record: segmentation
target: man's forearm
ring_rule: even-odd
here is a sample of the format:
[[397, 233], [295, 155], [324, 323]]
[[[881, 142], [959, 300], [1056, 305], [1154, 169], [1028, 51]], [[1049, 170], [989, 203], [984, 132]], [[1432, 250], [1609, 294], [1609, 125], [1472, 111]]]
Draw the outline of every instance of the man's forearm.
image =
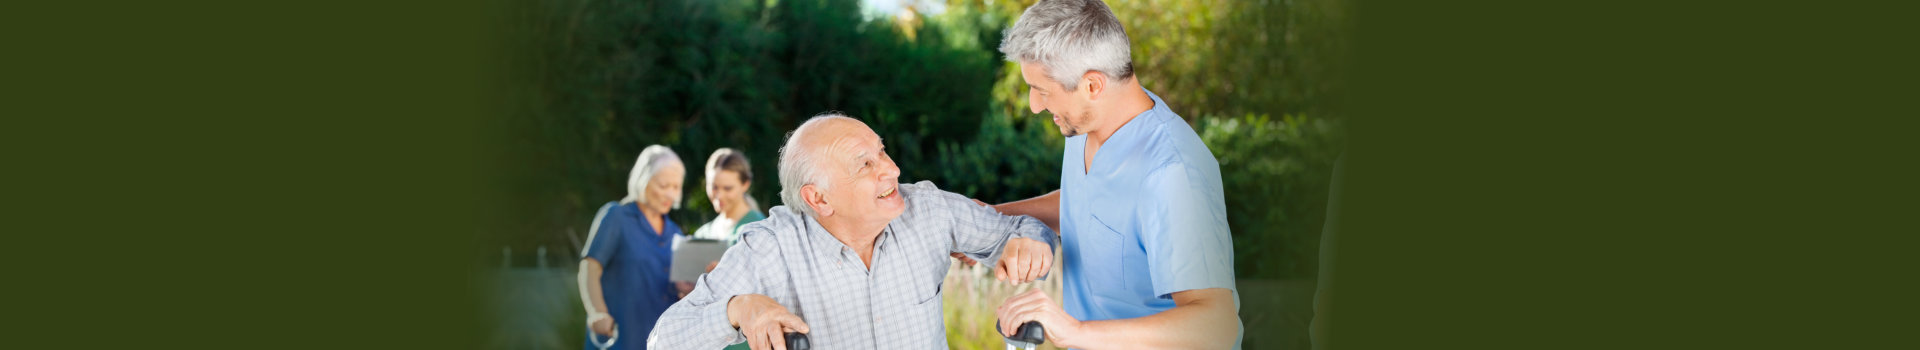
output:
[[1057, 233], [1060, 232], [1058, 220], [1060, 191], [1056, 190], [1047, 194], [1023, 200], [1001, 204], [992, 206], [999, 212], [1009, 215], [1024, 215], [1033, 217], [1040, 220]]
[[[764, 293], [757, 282], [762, 269], [778, 269], [777, 266], [757, 266], [755, 255], [765, 252], [755, 250], [769, 237], [753, 232], [743, 232], [740, 241], [728, 249], [714, 269], [694, 280], [695, 287], [687, 296], [676, 302], [660, 315], [646, 343], [650, 348], [673, 349], [713, 349], [745, 341], [736, 325], [730, 305], [737, 295]], [[777, 271], [768, 273], [785, 273]]]
[[655, 348], [677, 349], [718, 348], [743, 341], [735, 323], [731, 320], [735, 312], [729, 301], [733, 298], [711, 294], [705, 289], [697, 288], [694, 293], [669, 307], [658, 319], [648, 341]]
[[1172, 309], [1156, 314], [1140, 318], [1082, 322], [1080, 335], [1073, 339], [1074, 344], [1060, 344], [1067, 347], [1090, 349], [1226, 349], [1232, 347], [1239, 338], [1240, 322], [1231, 292], [1225, 289], [1215, 288], [1180, 292], [1181, 293], [1198, 293], [1192, 299]]

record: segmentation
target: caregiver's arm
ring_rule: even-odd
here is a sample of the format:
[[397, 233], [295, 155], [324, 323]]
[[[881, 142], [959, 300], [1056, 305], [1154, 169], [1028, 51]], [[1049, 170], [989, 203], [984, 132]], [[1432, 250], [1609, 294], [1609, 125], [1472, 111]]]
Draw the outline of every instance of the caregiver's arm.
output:
[[1177, 307], [1154, 315], [1139, 318], [1082, 322], [1084, 345], [1070, 345], [1074, 348], [1095, 349], [1120, 349], [1124, 348], [1153, 349], [1226, 349], [1232, 347], [1238, 338], [1240, 325], [1231, 291], [1217, 288], [1177, 292], [1172, 294]]
[[1047, 194], [1023, 200], [995, 205], [993, 207], [998, 211], [1005, 214], [1014, 216], [1023, 215], [1030, 216], [1040, 220], [1056, 233], [1060, 232], [1058, 220], [1060, 206], [1059, 202], [1060, 190], [1055, 190]]
[[1221, 287], [1177, 292], [1170, 294], [1177, 307], [1152, 315], [1138, 318], [1094, 321], [1080, 321], [1067, 314], [1045, 293], [1037, 289], [1015, 297], [999, 310], [999, 319], [1012, 320], [1001, 324], [1003, 334], [1010, 334], [1013, 326], [1036, 319], [1045, 327], [1048, 340], [1061, 347], [1086, 349], [1230, 349], [1239, 338], [1240, 323], [1231, 291]]

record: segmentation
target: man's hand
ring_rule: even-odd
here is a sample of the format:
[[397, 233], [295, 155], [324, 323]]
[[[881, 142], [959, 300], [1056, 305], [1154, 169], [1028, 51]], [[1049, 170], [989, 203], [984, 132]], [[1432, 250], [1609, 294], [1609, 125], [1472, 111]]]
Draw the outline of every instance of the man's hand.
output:
[[730, 323], [745, 335], [749, 347], [754, 350], [786, 350], [784, 333], [789, 332], [809, 333], [809, 327], [797, 316], [789, 312], [786, 308], [767, 296], [755, 294], [737, 295], [728, 301], [727, 314]]
[[608, 313], [602, 312], [594, 312], [588, 316], [587, 321], [591, 331], [602, 336], [608, 336], [612, 334], [615, 325], [613, 319]]
[[1014, 238], [1009, 240], [1004, 247], [1000, 258], [995, 268], [995, 275], [997, 280], [1018, 283], [1026, 283], [1037, 279], [1047, 274], [1050, 270], [1053, 259], [1051, 246], [1044, 242], [1027, 238]]
[[996, 312], [1001, 334], [1006, 335], [1013, 334], [1019, 325], [1029, 321], [1039, 321], [1044, 328], [1047, 340], [1062, 348], [1076, 348], [1076, 343], [1082, 331], [1081, 322], [1070, 315], [1044, 291], [1036, 288], [1010, 298]]

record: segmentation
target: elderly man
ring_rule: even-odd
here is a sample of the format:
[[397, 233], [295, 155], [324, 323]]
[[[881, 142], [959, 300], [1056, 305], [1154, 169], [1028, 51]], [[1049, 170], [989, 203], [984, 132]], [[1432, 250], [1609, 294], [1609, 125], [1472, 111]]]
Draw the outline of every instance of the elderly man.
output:
[[1048, 340], [1063, 347], [1093, 349], [1130, 348], [1238, 348], [1241, 335], [1231, 245], [1218, 162], [1190, 126], [1157, 96], [1142, 87], [1132, 68], [1129, 39], [1116, 15], [1100, 0], [1043, 0], [1028, 8], [1007, 32], [999, 50], [1021, 67], [1033, 113], [1048, 110], [1066, 139], [1060, 190], [1036, 198], [997, 206], [1004, 213], [1036, 216], [1062, 233], [1063, 303], [1057, 304], [1038, 289], [1012, 297], [997, 311], [1005, 332], [1025, 321], [1036, 320], [1046, 327]]
[[783, 205], [771, 209], [768, 218], [740, 228], [740, 242], [727, 251], [716, 268], [699, 279], [693, 292], [664, 312], [647, 340], [649, 349], [714, 349], [744, 341], [754, 349], [784, 349], [783, 332], [807, 333], [815, 349], [923, 349], [947, 347], [941, 304], [942, 282], [950, 266], [949, 253], [959, 252], [996, 267], [996, 278], [1020, 283], [1042, 278], [1051, 267], [1054, 234], [1040, 221], [1031, 217], [1007, 216], [958, 194], [938, 190], [931, 183], [899, 184], [899, 169], [885, 153], [880, 138], [863, 123], [835, 113], [812, 118], [795, 130], [783, 148], [778, 167]]

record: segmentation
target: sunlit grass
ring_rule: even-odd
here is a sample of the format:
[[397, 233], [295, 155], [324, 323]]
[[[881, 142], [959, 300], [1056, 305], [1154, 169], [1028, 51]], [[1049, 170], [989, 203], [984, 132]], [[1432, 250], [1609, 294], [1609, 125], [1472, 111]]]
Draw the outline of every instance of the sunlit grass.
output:
[[[1238, 280], [1236, 286], [1241, 295], [1240, 317], [1244, 327], [1243, 344], [1245, 349], [1281, 348], [1286, 349], [1305, 349], [1311, 346], [1306, 334], [1312, 315], [1313, 282], [1299, 280]], [[995, 311], [1008, 297], [1034, 287], [1026, 285], [1017, 286], [996, 281], [986, 267], [964, 267], [957, 263], [951, 268], [944, 285], [943, 309], [947, 330], [949, 347], [953, 349], [1005, 349], [1005, 344], [995, 328]], [[1049, 280], [1036, 283], [1037, 287], [1045, 289], [1057, 303], [1061, 298], [1061, 286], [1057, 278], [1061, 272], [1057, 262]], [[1037, 349], [1060, 349], [1048, 342]]]

